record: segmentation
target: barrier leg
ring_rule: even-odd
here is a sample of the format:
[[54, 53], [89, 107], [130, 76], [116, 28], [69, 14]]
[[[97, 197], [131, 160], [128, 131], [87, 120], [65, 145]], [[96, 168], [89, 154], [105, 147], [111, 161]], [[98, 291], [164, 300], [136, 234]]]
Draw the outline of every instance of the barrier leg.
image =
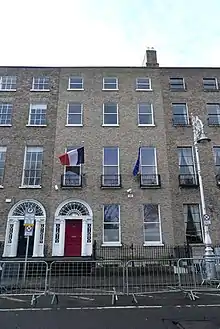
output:
[[195, 291], [194, 293], [191, 289], [190, 291], [184, 291], [184, 295], [186, 295], [183, 297], [187, 297], [191, 300], [196, 301], [194, 300], [199, 299], [199, 295], [198, 297]]
[[54, 294], [53, 293], [51, 301], [51, 305], [56, 304], [56, 306], [59, 302], [58, 295]]
[[116, 289], [113, 287], [112, 301], [112, 305], [115, 305], [118, 300], [118, 296], [116, 292]]
[[132, 293], [132, 303], [137, 304], [138, 304], [138, 302], [134, 293]]

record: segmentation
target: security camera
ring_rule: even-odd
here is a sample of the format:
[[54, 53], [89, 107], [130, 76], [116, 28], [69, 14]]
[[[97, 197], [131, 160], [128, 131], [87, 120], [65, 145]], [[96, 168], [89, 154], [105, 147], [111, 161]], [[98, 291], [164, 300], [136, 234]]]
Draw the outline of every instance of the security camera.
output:
[[58, 185], [55, 185], [54, 187], [57, 192], [58, 188], [59, 190]]
[[132, 189], [130, 187], [127, 191], [127, 193], [131, 193], [132, 191]]

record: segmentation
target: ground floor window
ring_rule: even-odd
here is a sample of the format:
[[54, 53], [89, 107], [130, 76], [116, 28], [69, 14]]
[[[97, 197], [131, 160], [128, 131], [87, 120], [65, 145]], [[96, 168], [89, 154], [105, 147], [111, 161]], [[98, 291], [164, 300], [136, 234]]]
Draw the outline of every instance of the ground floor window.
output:
[[185, 204], [184, 207], [184, 217], [185, 229], [186, 239], [188, 243], [203, 243], [202, 231], [201, 218], [200, 209], [199, 204]]
[[103, 206], [103, 243], [106, 244], [111, 244], [120, 243], [121, 238], [120, 235], [120, 206], [117, 204], [108, 204]]
[[160, 243], [162, 242], [161, 225], [160, 212], [160, 208], [158, 204], [146, 204], [143, 206], [144, 214], [144, 243], [148, 244], [155, 243]]

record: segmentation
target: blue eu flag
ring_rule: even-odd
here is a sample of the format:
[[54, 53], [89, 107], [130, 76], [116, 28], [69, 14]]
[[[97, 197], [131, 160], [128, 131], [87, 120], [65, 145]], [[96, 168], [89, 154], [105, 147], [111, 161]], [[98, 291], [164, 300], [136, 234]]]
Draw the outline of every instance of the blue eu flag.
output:
[[133, 169], [133, 176], [137, 176], [139, 172], [140, 162], [140, 148], [139, 146], [138, 156], [137, 160]]

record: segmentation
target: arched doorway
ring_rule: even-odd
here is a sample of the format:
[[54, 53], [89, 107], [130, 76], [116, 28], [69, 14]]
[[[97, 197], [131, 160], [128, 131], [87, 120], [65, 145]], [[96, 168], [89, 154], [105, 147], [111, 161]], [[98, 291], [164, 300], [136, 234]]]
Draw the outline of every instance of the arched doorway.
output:
[[46, 213], [44, 208], [41, 203], [35, 200], [27, 199], [19, 202], [14, 205], [9, 212], [8, 217], [5, 239], [4, 250], [3, 257], [24, 257], [26, 249], [26, 239], [24, 236], [24, 225], [25, 214], [29, 212], [34, 212], [34, 232], [32, 237], [30, 237], [29, 248], [29, 253], [28, 253], [30, 257], [44, 257], [44, 237], [45, 233]]
[[92, 246], [93, 216], [92, 211], [89, 205], [83, 201], [79, 200], [68, 200], [60, 204], [56, 211], [54, 223], [53, 241], [52, 256], [90, 256], [92, 253]]

